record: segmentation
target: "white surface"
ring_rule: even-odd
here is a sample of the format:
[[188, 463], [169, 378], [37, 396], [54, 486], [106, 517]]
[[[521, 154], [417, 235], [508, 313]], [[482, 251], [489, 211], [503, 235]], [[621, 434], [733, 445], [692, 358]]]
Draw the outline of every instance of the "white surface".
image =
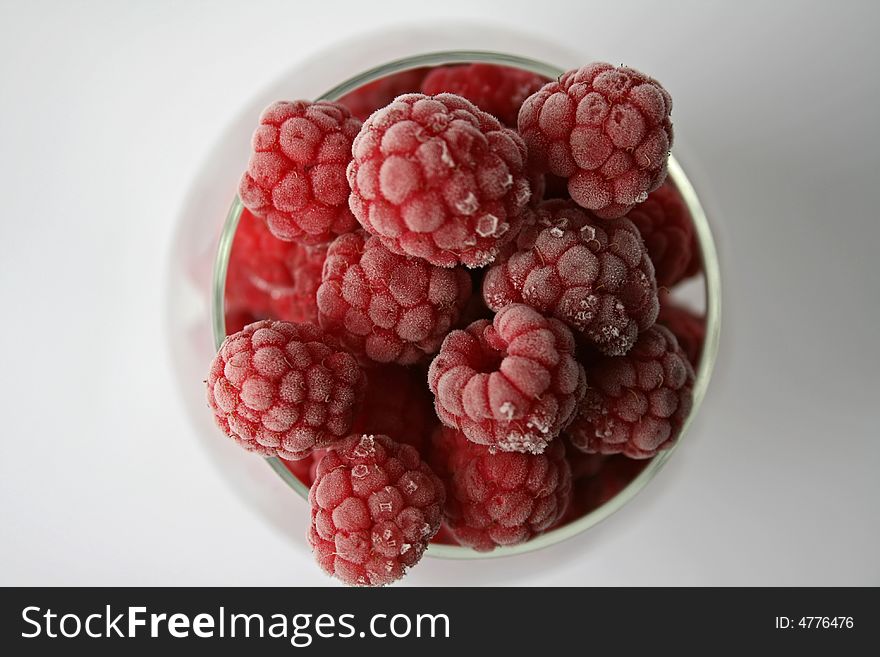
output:
[[[182, 395], [178, 377], [185, 354], [211, 353], [206, 334], [180, 334], [184, 280], [167, 279], [185, 266], [199, 279], [212, 256], [203, 250], [216, 234], [189, 240], [181, 219], [202, 198], [215, 231], [232, 189], [190, 189], [215, 163], [206, 160], [218, 136], [295, 65], [335, 41], [404, 20], [473, 19], [530, 31], [578, 54], [641, 67], [662, 80], [675, 96], [676, 151], [704, 197], [720, 243], [725, 289], [723, 345], [713, 384], [692, 432], [671, 463], [635, 502], [591, 532], [538, 554], [485, 562], [423, 561], [406, 584], [880, 584], [878, 368], [877, 177], [880, 166], [877, 6], [870, 3], [552, 2], [443, 2], [408, 10], [414, 3], [337, 3], [251, 2], [222, 3], [4, 2], [0, 5], [0, 173], [5, 209], [0, 228], [0, 294], [3, 304], [0, 404], [5, 449], [0, 465], [0, 584], [330, 584], [312, 563], [304, 538], [307, 509], [262, 463], [211, 432], [207, 415], [192, 407], [201, 392], [201, 374]], [[207, 290], [192, 297], [191, 311], [201, 316]]]

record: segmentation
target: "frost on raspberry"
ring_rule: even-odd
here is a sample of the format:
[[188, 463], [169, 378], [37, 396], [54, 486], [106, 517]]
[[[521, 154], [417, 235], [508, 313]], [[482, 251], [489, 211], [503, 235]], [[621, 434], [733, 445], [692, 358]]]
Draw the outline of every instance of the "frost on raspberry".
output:
[[418, 91], [425, 77], [431, 69], [422, 67], [422, 68], [411, 69], [387, 75], [359, 87], [340, 98], [338, 102], [348, 108], [355, 117], [362, 121], [366, 120], [373, 112], [382, 108], [389, 104], [399, 95]]
[[[228, 263], [225, 293], [226, 305], [231, 313], [249, 314], [255, 319], [273, 318], [295, 322], [317, 322], [316, 296], [327, 248], [319, 246], [308, 247], [298, 243], [279, 240], [270, 232], [263, 221], [244, 209], [239, 221]], [[236, 332], [249, 321], [234, 330], [227, 329], [227, 333]]]
[[522, 224], [521, 212], [532, 194], [525, 173], [526, 148], [519, 136], [465, 99], [449, 93], [430, 97], [420, 94], [406, 94], [372, 115], [364, 124], [353, 145], [354, 158], [348, 169], [348, 179], [351, 187], [350, 206], [361, 225], [393, 252], [423, 258], [436, 266], [450, 267], [460, 264], [479, 268], [493, 261], [500, 247], [515, 236]]
[[676, 338], [680, 346], [693, 367], [697, 368], [700, 362], [706, 331], [705, 318], [670, 300], [665, 299], [661, 302], [658, 322], [670, 330]]
[[647, 199], [628, 212], [627, 216], [638, 229], [645, 243], [655, 269], [658, 286], [670, 288], [686, 278], [697, 274], [701, 267], [700, 253], [695, 230], [689, 210], [677, 188], [668, 180], [656, 190], [649, 194]]
[[496, 263], [487, 270], [483, 283], [483, 297], [489, 307], [497, 311], [512, 303], [525, 303], [542, 313], [558, 318], [604, 353], [610, 355], [622, 355], [634, 344], [639, 332], [648, 328], [655, 322], [659, 306], [653, 267], [638, 231], [629, 219], [599, 220], [569, 201], [555, 200], [542, 203], [529, 213], [529, 224], [523, 229], [515, 243], [506, 247]]
[[561, 440], [553, 441], [542, 454], [499, 452], [494, 453], [487, 447], [473, 443], [457, 430], [441, 426], [434, 435], [430, 462], [446, 486], [447, 495], [444, 513], [446, 524], [459, 543], [479, 551], [491, 551], [497, 546], [507, 546], [522, 543], [554, 526], [566, 512], [571, 498], [571, 472], [565, 457], [565, 448]]
[[351, 436], [324, 455], [317, 467], [315, 479], [309, 494], [312, 521], [308, 536], [317, 562], [327, 573], [352, 586], [382, 586], [399, 579], [420, 560], [429, 542], [439, 529], [445, 493], [442, 483], [412, 446], [395, 443], [388, 436], [363, 434]]
[[265, 219], [270, 230], [279, 239], [311, 245], [328, 243], [335, 235], [351, 231], [357, 225], [348, 207], [349, 189], [345, 173], [351, 158], [352, 143], [361, 125], [342, 104], [310, 101], [275, 102], [264, 111], [252, 140], [252, 153], [248, 168], [240, 182], [239, 195], [244, 205], [256, 215]]
[[473, 442], [489, 446], [494, 450], [540, 453], [571, 421], [585, 390], [584, 370], [574, 357], [575, 344], [572, 334], [562, 322], [544, 317], [528, 306], [514, 303], [501, 310], [492, 321], [479, 320], [464, 330], [450, 332], [430, 367], [428, 379], [439, 418], [447, 426], [459, 429]]
[[378, 238], [359, 230], [339, 237], [329, 247], [323, 271], [322, 282], [317, 294], [319, 321], [323, 328], [340, 339], [345, 347], [363, 358], [365, 362], [411, 364], [425, 360], [437, 351], [445, 336], [458, 320], [472, 293], [471, 280], [468, 272], [461, 267], [445, 268], [389, 251]]
[[666, 177], [668, 154], [673, 139], [672, 124], [669, 117], [672, 107], [671, 97], [659, 82], [631, 68], [603, 63], [595, 63], [568, 72], [544, 86], [524, 102], [518, 117], [518, 128], [529, 148], [530, 162], [539, 169], [568, 179], [568, 190], [574, 202], [604, 218], [620, 217], [660, 185]]
[[587, 453], [622, 454], [635, 459], [650, 458], [674, 444], [692, 407], [693, 399], [694, 371], [673, 334], [663, 326], [656, 325], [641, 334], [633, 349], [626, 356], [604, 358], [590, 367], [587, 373], [587, 391], [579, 407], [578, 416], [567, 430], [572, 445]]
[[422, 83], [422, 92], [430, 96], [442, 93], [452, 93], [466, 98], [482, 110], [496, 117], [506, 126], [516, 129], [519, 110], [525, 99], [548, 82], [547, 78], [522, 69], [483, 63], [437, 67], [428, 74]]
[[360, 433], [387, 435], [397, 442], [411, 445], [423, 453], [430, 441], [431, 434], [439, 422], [434, 411], [432, 398], [423, 368], [386, 365], [371, 369], [365, 398], [354, 424], [353, 432]]
[[227, 337], [212, 363], [206, 383], [208, 403], [220, 428], [244, 448], [262, 455], [294, 460], [307, 457], [314, 449], [325, 448], [349, 433], [357, 406], [363, 395], [366, 379], [355, 358], [339, 348], [337, 342], [312, 324], [265, 320], [248, 325], [240, 332]]

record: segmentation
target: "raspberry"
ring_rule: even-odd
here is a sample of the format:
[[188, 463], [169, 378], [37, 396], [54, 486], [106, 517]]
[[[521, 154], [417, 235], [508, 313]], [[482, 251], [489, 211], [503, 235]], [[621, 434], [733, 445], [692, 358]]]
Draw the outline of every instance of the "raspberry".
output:
[[344, 346], [366, 360], [381, 363], [411, 364], [424, 359], [437, 351], [444, 337], [457, 320], [471, 295], [471, 280], [467, 271], [461, 268], [446, 269], [432, 265], [422, 260], [395, 254], [385, 248], [379, 238], [358, 231], [337, 237], [329, 248], [317, 297], [320, 324], [323, 328], [339, 338]]
[[697, 274], [700, 269], [699, 249], [693, 224], [688, 208], [675, 186], [668, 181], [648, 196], [647, 200], [633, 208], [627, 216], [639, 230], [645, 243], [656, 272], [657, 286], [670, 288], [685, 278]]
[[247, 326], [240, 332], [227, 337], [212, 363], [207, 381], [207, 398], [219, 427], [244, 448], [262, 455], [294, 460], [306, 457], [316, 448], [322, 448], [347, 435], [351, 427], [356, 405], [363, 393], [365, 377], [353, 356], [339, 349], [335, 341], [313, 325], [265, 320]]
[[451, 93], [464, 97], [482, 110], [494, 116], [507, 126], [516, 129], [519, 110], [525, 99], [544, 85], [548, 80], [544, 77], [521, 69], [482, 63], [475, 63], [467, 65], [448, 66], [435, 68], [425, 77], [421, 88], [422, 92], [430, 96], [442, 93]]
[[430, 367], [428, 379], [439, 418], [446, 425], [461, 430], [471, 441], [505, 451], [541, 453], [550, 441], [560, 433], [574, 417], [575, 410], [585, 391], [584, 369], [574, 358], [575, 343], [571, 332], [558, 320], [545, 318], [526, 305], [512, 304], [501, 310], [492, 321], [478, 320], [465, 329], [450, 332]]
[[579, 415], [566, 431], [573, 445], [586, 453], [622, 454], [635, 459], [649, 458], [673, 445], [692, 406], [694, 372], [672, 333], [663, 326], [656, 325], [640, 335], [633, 349], [625, 356], [605, 358], [590, 368], [587, 377], [588, 389], [579, 407]]
[[356, 418], [353, 431], [359, 433], [387, 435], [397, 442], [412, 445], [422, 453], [429, 442], [431, 433], [438, 423], [424, 370], [419, 368], [406, 368], [393, 365], [387, 365], [370, 370], [367, 391], [361, 410]]
[[448, 93], [430, 97], [420, 94], [408, 94], [399, 97], [385, 108], [373, 114], [364, 124], [353, 145], [354, 158], [348, 169], [348, 178], [352, 191], [349, 201], [351, 210], [365, 229], [378, 237], [392, 252], [420, 257], [435, 265], [446, 267], [462, 264], [472, 267], [484, 266], [493, 260], [500, 246], [515, 236], [521, 225], [521, 211], [530, 198], [530, 188], [525, 173], [526, 146], [515, 132], [504, 127], [493, 117], [462, 98]]
[[570, 201], [553, 200], [542, 203], [529, 213], [530, 224], [525, 227], [514, 244], [508, 246], [493, 266], [488, 269], [483, 284], [483, 295], [488, 307], [498, 310], [511, 303], [526, 303], [542, 313], [556, 317], [593, 343], [605, 354], [620, 355], [626, 352], [636, 340], [638, 332], [654, 324], [658, 311], [658, 300], [653, 268], [644, 245], [635, 226], [627, 219], [597, 220]]
[[227, 305], [263, 318], [268, 317], [295, 322], [317, 322], [316, 293], [321, 280], [321, 274], [326, 251], [323, 247], [307, 247], [295, 242], [284, 242], [273, 236], [264, 223], [245, 209], [239, 222], [229, 259], [226, 286]]
[[524, 102], [518, 117], [519, 131], [528, 145], [531, 162], [540, 169], [568, 179], [568, 189], [573, 201], [604, 218], [620, 217], [641, 201], [665, 180], [667, 159], [673, 136], [669, 116], [672, 105], [671, 97], [657, 81], [631, 68], [613, 66], [606, 63], [595, 63], [568, 72], [543, 87]]
[[312, 521], [308, 537], [319, 565], [328, 573], [351, 585], [378, 586], [390, 583], [402, 577], [406, 569], [419, 561], [431, 539], [439, 529], [445, 492], [441, 482], [412, 446], [397, 444], [385, 435], [352, 435], [325, 455], [318, 464], [315, 481], [309, 495]]
[[339, 103], [348, 107], [352, 115], [364, 122], [374, 111], [384, 107], [400, 95], [417, 91], [420, 87], [425, 76], [432, 69], [428, 68], [416, 68], [388, 75], [361, 86], [345, 95], [338, 100]]
[[522, 543], [553, 526], [565, 512], [571, 499], [571, 475], [562, 441], [553, 441], [542, 454], [493, 453], [486, 447], [472, 443], [458, 430], [442, 427], [434, 434], [431, 463], [446, 486], [447, 496], [444, 512], [447, 525], [458, 542], [479, 551], [489, 551], [500, 545], [513, 545]]
[[253, 151], [248, 168], [241, 179], [239, 194], [243, 204], [255, 214], [266, 219], [270, 231], [279, 239], [313, 245], [329, 242], [334, 235], [349, 232], [357, 225], [347, 205], [349, 190], [345, 175], [346, 167], [351, 159], [351, 144], [361, 125], [344, 106], [332, 102], [280, 101], [269, 106], [263, 113], [252, 141]]
[[663, 301], [660, 306], [660, 312], [658, 318], [658, 322], [667, 328], [673, 333], [691, 365], [696, 369], [699, 364], [706, 333], [705, 318], [694, 314], [689, 310], [670, 301]]

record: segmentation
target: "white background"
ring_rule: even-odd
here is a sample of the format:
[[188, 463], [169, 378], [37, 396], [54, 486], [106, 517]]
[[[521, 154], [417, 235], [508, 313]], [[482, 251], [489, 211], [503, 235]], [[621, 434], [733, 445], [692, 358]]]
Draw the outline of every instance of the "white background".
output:
[[[691, 433], [667, 467], [634, 502], [591, 532], [533, 555], [483, 562], [422, 561], [404, 584], [634, 585], [639, 584], [880, 584], [880, 401], [878, 331], [878, 172], [880, 165], [877, 4], [866, 2], [608, 2], [502, 1], [384, 2], [8, 2], [0, 2], [0, 182], [4, 207], [0, 221], [0, 422], [3, 450], [0, 460], [0, 584], [134, 584], [295, 585], [332, 583], [313, 564], [304, 539], [307, 507], [261, 463], [212, 430], [200, 387], [212, 348], [205, 327], [207, 290], [192, 283], [204, 279], [237, 170], [245, 162], [251, 112], [282, 84], [287, 98], [314, 94], [338, 80], [290, 82], [292, 67], [329, 61], [329, 45], [407, 21], [482, 49], [491, 43], [450, 28], [447, 21], [474, 20], [501, 32], [516, 28], [579, 58], [625, 62], [660, 78], [675, 97], [676, 149], [706, 202], [721, 251], [724, 286], [724, 329], [715, 379]], [[360, 52], [341, 45], [330, 52], [356, 63]], [[421, 41], [410, 31], [409, 48], [418, 51]]]

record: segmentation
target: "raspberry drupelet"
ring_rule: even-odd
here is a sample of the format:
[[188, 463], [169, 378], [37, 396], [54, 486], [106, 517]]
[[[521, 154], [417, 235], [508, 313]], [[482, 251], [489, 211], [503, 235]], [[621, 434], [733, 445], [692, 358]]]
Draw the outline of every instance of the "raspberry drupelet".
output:
[[638, 229], [644, 241], [655, 270], [658, 287], [670, 288], [684, 279], [699, 273], [701, 262], [696, 234], [690, 213], [681, 195], [671, 182], [667, 181], [656, 190], [649, 194], [647, 199], [628, 212], [627, 216]]
[[447, 337], [429, 369], [428, 381], [435, 398], [435, 407], [440, 420], [447, 426], [459, 429], [473, 442], [488, 446], [494, 450], [540, 453], [571, 421], [585, 390], [584, 368], [574, 358], [575, 343], [572, 334], [561, 321], [544, 317], [528, 306], [513, 303], [499, 311], [492, 321], [478, 320], [463, 330], [452, 331]]
[[650, 458], [674, 444], [692, 407], [693, 399], [694, 371], [672, 333], [663, 326], [657, 325], [641, 334], [633, 349], [626, 356], [604, 358], [590, 367], [587, 376], [588, 387], [576, 417], [566, 432], [573, 446], [587, 453], [620, 454], [636, 459]]
[[669, 329], [676, 338], [679, 344], [692, 366], [696, 369], [700, 361], [706, 333], [706, 325], [705, 318], [670, 300], [661, 300], [658, 322]]
[[420, 94], [406, 94], [367, 118], [353, 145], [354, 158], [348, 169], [348, 180], [351, 187], [350, 208], [362, 226], [393, 252], [422, 258], [435, 265], [449, 267], [460, 264], [479, 268], [493, 261], [501, 245], [515, 237], [521, 225], [521, 211], [530, 199], [530, 186], [525, 174], [526, 148], [518, 133], [504, 127], [493, 117], [459, 96], [444, 93], [431, 97]]
[[318, 322], [316, 296], [327, 248], [320, 246], [308, 247], [298, 243], [279, 240], [269, 231], [264, 222], [245, 209], [241, 215], [229, 259], [225, 292], [226, 302], [229, 307], [241, 312], [247, 312], [256, 317], [279, 319], [294, 322]]
[[400, 579], [407, 569], [420, 560], [431, 539], [439, 529], [445, 495], [444, 486], [411, 445], [394, 443], [387, 435], [352, 435], [324, 455], [318, 464], [309, 496], [312, 520], [308, 538], [318, 563], [327, 573], [355, 586], [381, 586]]
[[359, 230], [339, 237], [329, 247], [317, 296], [319, 323], [326, 330], [338, 338], [345, 347], [362, 358], [367, 363], [395, 363], [406, 365], [425, 360], [437, 351], [445, 336], [458, 320], [472, 293], [470, 274], [462, 267], [444, 268], [432, 265], [423, 260], [393, 253], [386, 248], [378, 238]]
[[253, 137], [251, 159], [239, 185], [239, 195], [244, 205], [256, 215], [265, 219], [273, 235], [282, 240], [297, 241], [307, 245], [326, 244], [336, 235], [351, 231], [357, 225], [348, 207], [349, 190], [345, 173], [351, 158], [351, 145], [361, 125], [342, 104], [323, 101], [275, 102], [264, 111]]
[[294, 460], [306, 457], [315, 449], [324, 448], [349, 434], [358, 402], [363, 396], [366, 379], [355, 358], [340, 349], [336, 341], [312, 324], [296, 324], [282, 321], [264, 320], [247, 326], [240, 332], [227, 337], [212, 363], [207, 381], [207, 399], [219, 427], [244, 448], [262, 455]]
[[639, 332], [648, 328], [655, 322], [659, 307], [653, 267], [636, 227], [628, 219], [598, 220], [570, 201], [545, 201], [529, 212], [529, 224], [523, 229], [515, 243], [506, 246], [497, 262], [487, 270], [483, 283], [483, 297], [489, 307], [497, 311], [512, 303], [524, 303], [545, 314], [558, 318], [604, 353], [610, 355], [622, 355], [633, 345]]
[[541, 455], [503, 452], [492, 453], [487, 447], [473, 443], [457, 430], [441, 426], [434, 435], [430, 462], [446, 486], [447, 497], [444, 512], [446, 525], [459, 543], [479, 551], [490, 551], [496, 547], [522, 543], [554, 526], [565, 513], [571, 498], [571, 471], [565, 457], [565, 447], [561, 440], [554, 440]]
[[466, 98], [482, 110], [498, 118], [504, 125], [516, 129], [519, 110], [525, 99], [548, 82], [547, 78], [522, 69], [483, 63], [437, 67], [430, 71], [422, 83], [421, 91], [429, 96], [444, 93], [452, 93]]
[[669, 117], [672, 107], [671, 96], [657, 81], [631, 68], [603, 63], [595, 63], [565, 73], [560, 78], [545, 85], [525, 101], [518, 115], [518, 130], [528, 145], [531, 164], [539, 169], [568, 179], [568, 190], [574, 202], [604, 218], [621, 217], [664, 181], [669, 151], [673, 140], [672, 124]]

